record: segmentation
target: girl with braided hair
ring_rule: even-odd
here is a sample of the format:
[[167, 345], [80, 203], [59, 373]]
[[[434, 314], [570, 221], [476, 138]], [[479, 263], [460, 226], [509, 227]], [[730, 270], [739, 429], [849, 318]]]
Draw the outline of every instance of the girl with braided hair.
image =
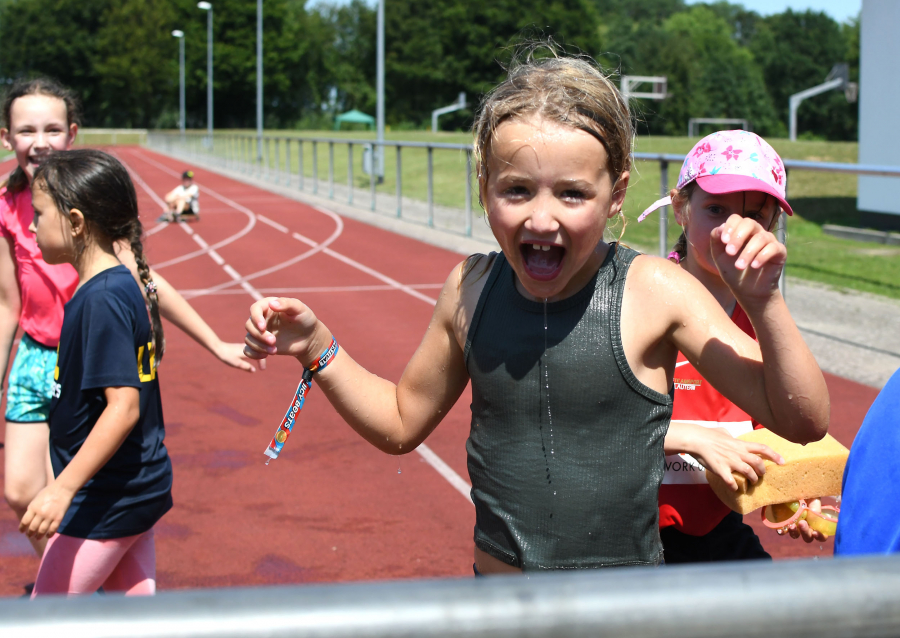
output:
[[[47, 77], [17, 81], [7, 90], [0, 111], [3, 121], [0, 137], [4, 148], [15, 153], [17, 165], [6, 182], [0, 185], [0, 388], [9, 363], [6, 404], [4, 449], [5, 465], [3, 481], [5, 498], [20, 520], [35, 495], [53, 479], [48, 456], [48, 418], [57, 348], [63, 316], [63, 306], [72, 296], [78, 281], [76, 271], [68, 264], [51, 265], [44, 261], [28, 227], [32, 220], [31, 185], [34, 171], [53, 154], [69, 149], [75, 141], [79, 120], [77, 100], [69, 90]], [[174, 288], [154, 273], [161, 314], [225, 364], [251, 372], [255, 369], [241, 354], [243, 345], [223, 342]], [[130, 249], [131, 237], [126, 237], [115, 244], [117, 256], [138, 279], [138, 267]], [[23, 334], [12, 361], [14, 337], [20, 327]], [[31, 539], [39, 556], [43, 551], [45, 541]]]
[[[172, 506], [172, 466], [163, 442], [164, 428], [157, 370], [165, 346], [156, 288], [144, 258], [136, 194], [126, 169], [114, 157], [97, 150], [77, 150], [49, 156], [35, 172], [31, 191], [35, 217], [30, 229], [47, 264], [72, 264], [78, 276], [77, 288], [65, 307], [49, 413], [50, 453], [55, 479], [36, 495], [23, 517], [19, 529], [32, 538], [49, 537], [32, 594], [91, 594], [99, 588], [137, 596], [155, 593], [155, 555], [153, 526]], [[129, 243], [149, 302], [149, 317], [141, 291], [128, 268], [116, 258], [116, 242]]]

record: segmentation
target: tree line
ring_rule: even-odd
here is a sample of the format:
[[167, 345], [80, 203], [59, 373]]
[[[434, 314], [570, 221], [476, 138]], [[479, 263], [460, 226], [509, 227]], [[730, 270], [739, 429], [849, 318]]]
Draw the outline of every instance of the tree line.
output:
[[[724, 2], [688, 5], [679, 0], [386, 0], [386, 119], [395, 129], [426, 127], [433, 109], [452, 103], [461, 90], [468, 94], [471, 108], [443, 117], [442, 128], [465, 129], [470, 125], [478, 98], [504, 76], [504, 67], [522, 53], [526, 43], [551, 39], [566, 51], [588, 53], [612, 74], [667, 75], [669, 97], [661, 101], [640, 100], [636, 108], [642, 133], [685, 135], [689, 117], [749, 118], [755, 131], [771, 136], [787, 136], [788, 96], [822, 82], [834, 63], [848, 62], [852, 80], [859, 80], [859, 21], [842, 25], [823, 13], [810, 11], [761, 16], [739, 4]], [[50, 74], [75, 90], [82, 100], [85, 126], [171, 128], [178, 123], [178, 42], [170, 33], [174, 28], [185, 32], [187, 125], [193, 129], [206, 127], [206, 14], [191, 0], [0, 0], [0, 81], [8, 83], [19, 77]], [[375, 114], [376, 17], [374, 5], [364, 1], [312, 4], [302, 0], [264, 0], [264, 111], [266, 128], [330, 128], [334, 114], [353, 108]], [[217, 128], [254, 128], [256, 119], [256, 0], [214, 0], [214, 121]], [[805, 101], [799, 113], [799, 129], [807, 135], [836, 140], [856, 139], [857, 108], [836, 91]]]

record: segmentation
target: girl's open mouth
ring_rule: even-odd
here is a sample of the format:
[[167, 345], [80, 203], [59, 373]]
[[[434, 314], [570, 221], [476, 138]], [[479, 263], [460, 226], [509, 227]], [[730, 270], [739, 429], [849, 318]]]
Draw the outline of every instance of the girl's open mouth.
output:
[[537, 243], [524, 243], [520, 246], [526, 271], [532, 279], [540, 281], [548, 281], [554, 279], [561, 271], [566, 250], [561, 246]]

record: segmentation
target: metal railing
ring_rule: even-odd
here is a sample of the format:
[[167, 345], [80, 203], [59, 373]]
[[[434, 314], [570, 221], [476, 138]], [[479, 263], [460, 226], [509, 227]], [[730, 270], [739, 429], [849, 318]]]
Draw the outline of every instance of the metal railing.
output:
[[[213, 145], [208, 144], [206, 135], [153, 132], [148, 137], [148, 146], [185, 159], [205, 161], [217, 166], [318, 195], [322, 184], [319, 148], [327, 147], [327, 198], [344, 199], [348, 205], [359, 205], [362, 201], [369, 210], [387, 212], [398, 218], [468, 236], [473, 235], [472, 145], [431, 142], [391, 141], [378, 142], [373, 140], [287, 136], [264, 136], [261, 156], [255, 153], [256, 135], [222, 134], [216, 136]], [[463, 195], [462, 221], [458, 219], [453, 210], [435, 201], [434, 151], [454, 152], [466, 156], [459, 160]], [[363, 157], [368, 155], [370, 167], [376, 167], [375, 157], [382, 156], [381, 173], [387, 163], [386, 156], [392, 148], [395, 156], [395, 186], [391, 204], [384, 201], [390, 196], [376, 189], [383, 177], [370, 168], [365, 190], [354, 182], [354, 150], [358, 146], [363, 152]], [[403, 149], [425, 150], [426, 176], [426, 196], [424, 202], [403, 196]], [[347, 147], [347, 172], [346, 185], [338, 184], [335, 175], [335, 145]], [[305, 157], [311, 157], [311, 166], [305, 166]]]
[[120, 144], [131, 145], [143, 145], [147, 143], [148, 135], [148, 129], [118, 129], [96, 128], [79, 128], [76, 140], [76, 145], [85, 145], [89, 146], [104, 145], [116, 145]]
[[72, 599], [52, 597], [31, 601], [16, 599], [0, 600], [0, 636], [128, 637], [308, 637], [325, 638], [364, 637], [501, 638], [600, 637], [645, 638], [666, 636], [768, 638], [773, 636], [860, 637], [895, 637], [900, 635], [900, 555], [847, 559], [770, 562], [752, 561], [658, 568], [632, 568], [485, 578], [171, 592], [141, 599], [109, 595]]
[[[785, 172], [785, 179], [791, 170], [799, 170], [877, 176], [900, 177], [900, 168], [888, 166], [857, 164], [816, 162], [797, 160], [784, 160]], [[633, 153], [634, 160], [653, 161], [658, 161], [660, 169], [660, 197], [665, 197], [669, 194], [668, 167], [671, 162], [679, 170], [685, 158], [682, 154]], [[665, 257], [669, 252], [668, 233], [668, 207], [663, 207], [658, 211], [659, 217], [659, 255]], [[787, 240], [787, 213], [782, 213], [778, 221], [776, 235], [781, 243], [786, 244]], [[782, 295], [786, 296], [784, 271], [782, 273], [779, 284]]]
[[[370, 140], [356, 139], [265, 136], [261, 158], [255, 152], [256, 137], [252, 135], [224, 134], [217, 136], [214, 148], [205, 142], [206, 135], [191, 134], [183, 138], [179, 134], [154, 132], [148, 135], [148, 145], [163, 151], [195, 160], [206, 160], [218, 166], [252, 175], [288, 186], [295, 185], [300, 190], [307, 190], [309, 178], [304, 170], [304, 148], [311, 148], [311, 192], [319, 195], [320, 177], [318, 148], [323, 145], [328, 147], [328, 198], [336, 199], [334, 145], [348, 145], [347, 183], [344, 194], [348, 205], [358, 204], [367, 196], [369, 210], [387, 212], [397, 217], [469, 236], [473, 234], [473, 204], [472, 147], [464, 144], [388, 141], [381, 143]], [[464, 207], [461, 225], [458, 212], [445, 207], [443, 224], [436, 224], [434, 150], [465, 153], [465, 170], [461, 186], [464, 190]], [[396, 163], [394, 205], [376, 205], [379, 196], [376, 189], [378, 179], [371, 170], [369, 174], [368, 193], [354, 185], [353, 158], [355, 145], [373, 156], [381, 149], [394, 149]], [[900, 168], [887, 166], [784, 160], [786, 172], [797, 170], [894, 177], [900, 177]], [[403, 196], [403, 148], [425, 150], [426, 197], [423, 203]], [[634, 160], [658, 162], [660, 170], [660, 197], [667, 196], [669, 189], [668, 165], [681, 166], [685, 156], [676, 154], [633, 153]], [[670, 248], [668, 233], [668, 206], [659, 211], [659, 255], [666, 256]], [[786, 242], [786, 219], [783, 215], [778, 224], [777, 235], [782, 242]], [[292, 162], [296, 146], [298, 162], [296, 168]]]

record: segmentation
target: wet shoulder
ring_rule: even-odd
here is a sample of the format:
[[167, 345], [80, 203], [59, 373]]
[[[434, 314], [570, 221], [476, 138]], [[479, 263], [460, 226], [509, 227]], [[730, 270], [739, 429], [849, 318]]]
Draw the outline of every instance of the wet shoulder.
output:
[[481, 296], [494, 268], [500, 266], [503, 260], [502, 253], [492, 252], [488, 254], [475, 254], [471, 255], [461, 262], [448, 279], [445, 289], [452, 288], [456, 295], [455, 308], [453, 319], [453, 327], [457, 340], [461, 347], [465, 346], [466, 339]]

